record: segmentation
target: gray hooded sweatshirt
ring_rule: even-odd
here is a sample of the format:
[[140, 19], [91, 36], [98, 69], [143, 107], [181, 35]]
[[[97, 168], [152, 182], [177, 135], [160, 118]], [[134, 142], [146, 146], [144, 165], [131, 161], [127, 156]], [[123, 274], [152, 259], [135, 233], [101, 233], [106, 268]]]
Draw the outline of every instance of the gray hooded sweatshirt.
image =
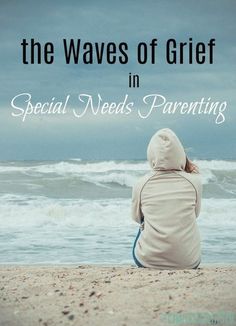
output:
[[193, 268], [199, 264], [201, 259], [200, 236], [196, 220], [200, 212], [202, 188], [200, 174], [195, 172], [189, 173], [184, 171], [186, 163], [186, 154], [180, 141], [172, 130], [166, 128], [158, 131], [151, 139], [147, 149], [147, 157], [153, 171], [139, 179], [133, 188], [132, 199], [132, 218], [140, 224], [144, 218], [144, 228], [139, 237], [134, 249], [135, 255], [139, 262], [145, 267], [150, 267], [162, 269], [174, 269]]

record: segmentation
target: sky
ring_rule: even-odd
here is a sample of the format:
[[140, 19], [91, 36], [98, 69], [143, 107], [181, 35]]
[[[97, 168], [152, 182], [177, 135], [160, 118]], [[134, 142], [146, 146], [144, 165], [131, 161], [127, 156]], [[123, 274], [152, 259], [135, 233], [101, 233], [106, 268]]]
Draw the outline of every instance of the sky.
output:
[[[176, 132], [191, 158], [214, 159], [236, 159], [235, 132], [236, 113], [235, 106], [236, 94], [235, 90], [236, 72], [236, 25], [235, 16], [236, 2], [232, 0], [221, 1], [217, 0], [141, 1], [88, 1], [26, 1], [2, 0], [0, 14], [0, 160], [60, 160], [72, 158], [92, 159], [145, 159], [147, 145], [151, 137], [158, 129], [168, 127]], [[86, 65], [82, 62], [66, 64], [63, 49], [63, 39], [79, 39], [83, 42], [113, 42], [117, 44], [125, 41], [128, 45], [128, 64], [117, 63], [112, 65], [107, 63]], [[227, 102], [224, 123], [216, 124], [214, 115], [199, 115], [163, 114], [160, 108], [155, 110], [146, 120], [137, 115], [138, 110], [145, 112], [146, 108], [143, 102], [143, 97], [149, 94], [160, 94], [170, 101], [192, 102], [210, 98], [214, 101]], [[198, 42], [208, 43], [210, 39], [215, 38], [214, 59], [213, 64], [167, 64], [165, 59], [166, 41], [172, 38], [178, 42], [188, 42], [191, 37], [194, 44]], [[23, 93], [31, 94], [31, 100], [34, 105], [38, 102], [65, 101], [67, 95], [70, 96], [66, 115], [28, 115], [23, 123], [22, 117], [13, 117], [12, 113], [17, 111], [11, 106], [12, 98]], [[99, 93], [103, 102], [122, 102], [127, 93], [129, 100], [135, 103], [131, 114], [93, 115], [90, 109], [82, 118], [76, 118], [72, 113], [83, 109], [83, 105], [78, 98], [79, 94], [90, 94], [96, 107]], [[54, 46], [54, 64], [22, 64], [22, 39], [32, 39], [41, 43], [52, 42]], [[155, 64], [139, 64], [136, 59], [137, 44], [143, 42], [150, 43], [155, 37], [158, 41]], [[140, 79], [140, 88], [128, 88], [128, 73], [138, 74]], [[23, 109], [27, 106], [24, 97], [17, 102]]]

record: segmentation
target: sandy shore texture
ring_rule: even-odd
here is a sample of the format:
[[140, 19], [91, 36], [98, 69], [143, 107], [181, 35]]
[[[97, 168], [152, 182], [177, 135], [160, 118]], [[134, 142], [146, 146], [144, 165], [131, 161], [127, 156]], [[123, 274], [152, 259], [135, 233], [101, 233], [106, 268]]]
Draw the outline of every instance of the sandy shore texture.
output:
[[236, 325], [236, 266], [226, 266], [222, 267], [204, 266], [194, 270], [167, 270], [141, 269], [129, 266], [119, 267], [81, 266], [2, 266], [0, 270], [0, 326], [29, 326], [40, 325], [44, 326], [55, 325], [103, 325], [107, 326], [152, 325]]

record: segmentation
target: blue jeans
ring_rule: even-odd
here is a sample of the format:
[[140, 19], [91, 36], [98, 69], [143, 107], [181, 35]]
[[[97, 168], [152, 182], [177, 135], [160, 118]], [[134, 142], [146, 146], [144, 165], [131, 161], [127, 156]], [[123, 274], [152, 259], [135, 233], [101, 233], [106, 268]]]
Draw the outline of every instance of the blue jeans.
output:
[[136, 244], [141, 232], [140, 227], [139, 230], [135, 240], [134, 243], [132, 252], [134, 261], [137, 266], [140, 267], [144, 268], [144, 267], [138, 260], [135, 255], [135, 250]]

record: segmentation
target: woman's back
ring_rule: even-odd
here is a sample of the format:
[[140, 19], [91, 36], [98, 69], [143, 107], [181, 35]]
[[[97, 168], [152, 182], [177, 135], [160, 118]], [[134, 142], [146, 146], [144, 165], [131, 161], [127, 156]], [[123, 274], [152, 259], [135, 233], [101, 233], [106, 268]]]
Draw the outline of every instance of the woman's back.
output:
[[[157, 139], [159, 147], [155, 149], [158, 156], [152, 173], [141, 178], [135, 186], [133, 190], [133, 217], [137, 222], [141, 222], [144, 218], [144, 229], [141, 233], [136, 244], [135, 250], [135, 254], [139, 262], [146, 267], [154, 267], [166, 269], [179, 268], [193, 268], [199, 264], [201, 257], [200, 240], [200, 236], [196, 220], [200, 210], [201, 186], [200, 174], [196, 173], [186, 173], [180, 166], [183, 160], [182, 155], [182, 150], [178, 142], [176, 143], [175, 135], [168, 129], [163, 129], [162, 134], [166, 137], [162, 143]], [[174, 152], [175, 158], [171, 156], [171, 166], [165, 169], [164, 165], [168, 166], [170, 159], [165, 162], [166, 155], [170, 158], [172, 152]], [[153, 143], [149, 149], [153, 151]], [[149, 162], [153, 167], [153, 161]], [[176, 157], [176, 166], [174, 162]], [[171, 151], [167, 151], [169, 147]]]
[[146, 182], [141, 193], [141, 204], [143, 215], [145, 216], [144, 229], [139, 238], [136, 248], [136, 254], [142, 264], [147, 267], [177, 268], [183, 266], [186, 268], [193, 268], [200, 262], [200, 237], [198, 228], [196, 224], [195, 204], [196, 202], [196, 192], [192, 184], [182, 176], [176, 173], [158, 172]]

